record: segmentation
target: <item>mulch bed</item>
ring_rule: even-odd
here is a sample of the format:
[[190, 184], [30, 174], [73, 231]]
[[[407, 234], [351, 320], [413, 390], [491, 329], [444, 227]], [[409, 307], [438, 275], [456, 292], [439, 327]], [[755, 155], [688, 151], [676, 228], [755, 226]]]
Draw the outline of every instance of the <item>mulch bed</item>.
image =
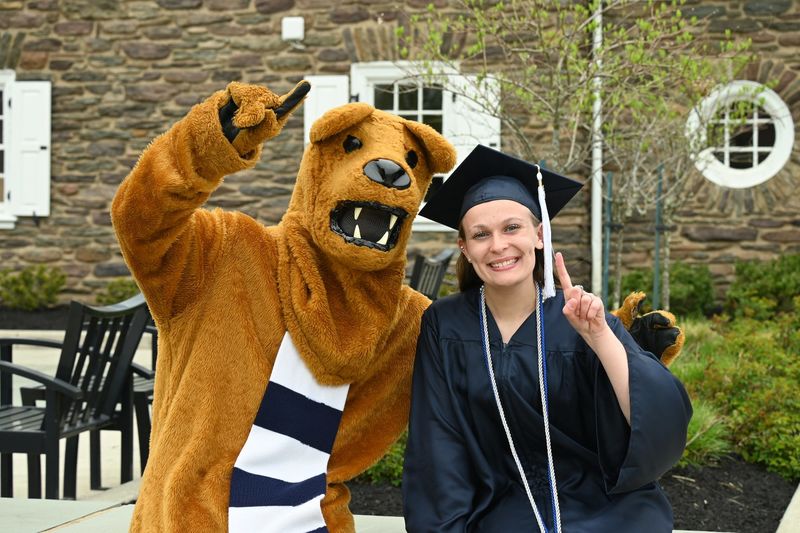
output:
[[8, 329], [53, 330], [62, 330], [66, 328], [68, 306], [63, 305], [48, 309], [35, 311], [24, 311], [0, 307], [0, 330]]
[[[775, 531], [796, 489], [796, 484], [791, 483], [759, 466], [747, 463], [739, 457], [731, 456], [720, 461], [718, 465], [699, 468], [676, 468], [666, 473], [660, 481], [672, 504], [675, 517], [674, 529], [747, 533], [760, 533]], [[401, 489], [387, 485], [372, 485], [368, 483], [352, 482], [348, 484], [352, 494], [350, 509], [356, 514], [402, 516]]]
[[[676, 529], [708, 531], [725, 531], [743, 533], [761, 533], [776, 530], [798, 484], [789, 482], [757, 465], [747, 463], [737, 455], [722, 459], [716, 466], [676, 468], [666, 473], [660, 481], [673, 506]], [[389, 485], [376, 485], [355, 481], [348, 483], [352, 496], [350, 507], [354, 514], [402, 516], [402, 499], [400, 489]], [[66, 305], [43, 311], [25, 312], [0, 308], [0, 329], [63, 329], [66, 324]]]

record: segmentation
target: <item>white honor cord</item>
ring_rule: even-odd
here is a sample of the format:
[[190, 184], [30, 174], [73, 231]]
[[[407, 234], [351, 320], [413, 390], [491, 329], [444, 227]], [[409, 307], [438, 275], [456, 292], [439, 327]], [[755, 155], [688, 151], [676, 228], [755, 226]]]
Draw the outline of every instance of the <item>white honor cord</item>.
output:
[[[521, 479], [541, 533], [547, 532], [531, 491], [525, 474], [516, 450], [504, 412], [496, 383], [490, 350], [484, 287], [480, 288], [480, 313], [483, 335], [484, 353], [491, 383], [502, 425], [505, 431], [512, 455], [520, 475]], [[541, 318], [541, 291], [537, 284], [537, 305], [536, 309], [537, 327], [540, 392], [542, 397], [543, 412], [548, 461], [549, 481], [554, 510], [554, 529], [555, 533], [561, 533], [560, 514], [549, 430], [549, 423], [546, 393], [546, 385], [544, 385], [543, 358]]]

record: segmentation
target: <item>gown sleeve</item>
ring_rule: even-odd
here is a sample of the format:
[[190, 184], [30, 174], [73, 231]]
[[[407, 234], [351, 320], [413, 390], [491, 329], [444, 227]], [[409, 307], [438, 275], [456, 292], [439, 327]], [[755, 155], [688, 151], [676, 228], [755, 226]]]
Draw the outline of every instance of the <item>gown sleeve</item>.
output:
[[430, 312], [426, 312], [423, 317], [414, 366], [408, 440], [406, 450], [402, 485], [406, 528], [411, 533], [465, 531], [467, 519], [472, 509], [476, 483], [457, 413], [453, 405], [455, 398], [451, 384], [448, 379], [436, 328]]
[[692, 413], [692, 407], [686, 391], [678, 379], [652, 354], [639, 347], [617, 318], [610, 317], [610, 325], [626, 350], [629, 367], [629, 383], [631, 414], [629, 427], [622, 413], [610, 382], [601, 364], [597, 361], [595, 396], [595, 405], [598, 445], [598, 454], [607, 492], [611, 494], [633, 491], [657, 479], [680, 459], [686, 443], [687, 429]]

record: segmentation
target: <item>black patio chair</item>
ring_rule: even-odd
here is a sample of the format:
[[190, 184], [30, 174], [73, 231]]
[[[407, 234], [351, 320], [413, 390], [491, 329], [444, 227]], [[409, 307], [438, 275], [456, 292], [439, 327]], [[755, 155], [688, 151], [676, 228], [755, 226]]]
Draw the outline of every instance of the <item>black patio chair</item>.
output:
[[[63, 343], [19, 338], [0, 339], [0, 496], [13, 497], [12, 453], [24, 453], [28, 455], [29, 498], [41, 498], [41, 453], [46, 456], [45, 497], [51, 499], [59, 499], [59, 440], [67, 438], [64, 472], [64, 498], [75, 498], [78, 442], [79, 434], [115, 424], [123, 426], [121, 473], [122, 483], [132, 479], [133, 446], [133, 393], [131, 363], [149, 319], [149, 313], [143, 297], [139, 295], [122, 303], [101, 307], [93, 307], [73, 301], [70, 305], [66, 330]], [[37, 371], [12, 363], [13, 345], [27, 345], [53, 347], [61, 350], [56, 375], [52, 377]], [[45, 405], [12, 405], [12, 374], [40, 382], [44, 387]], [[122, 415], [115, 416], [117, 403], [121, 405]], [[99, 453], [99, 447], [92, 454]]]
[[437, 299], [438, 293], [452, 257], [455, 255], [456, 250], [452, 248], [448, 248], [431, 258], [418, 254], [415, 259], [409, 283], [409, 286], [420, 292], [432, 300]]
[[[151, 414], [150, 409], [153, 399], [155, 380], [155, 372], [157, 356], [158, 332], [153, 320], [149, 319], [144, 333], [150, 334], [151, 346], [151, 365], [149, 369], [136, 363], [132, 363], [133, 379], [133, 404], [137, 428], [139, 447], [141, 473], [143, 474], [149, 457], [149, 448], [151, 428]], [[93, 490], [100, 487], [100, 470], [99, 461], [96, 467], [96, 476], [94, 469], [91, 480]], [[92, 432], [91, 438], [96, 440], [99, 448], [99, 430]], [[103, 430], [122, 430], [119, 425], [103, 428]]]
[[[151, 428], [151, 416], [150, 409], [153, 399], [155, 376], [155, 368], [157, 357], [157, 330], [152, 319], [148, 316], [148, 320], [144, 333], [151, 334], [151, 369], [134, 362], [131, 363], [132, 377], [132, 399], [137, 429], [140, 460], [140, 473], [143, 474], [149, 457], [149, 447]], [[93, 491], [102, 489], [101, 452], [100, 432], [109, 430], [122, 432], [124, 438], [127, 430], [128, 413], [121, 402], [112, 416], [112, 423], [101, 428], [95, 429], [90, 432], [90, 487]]]

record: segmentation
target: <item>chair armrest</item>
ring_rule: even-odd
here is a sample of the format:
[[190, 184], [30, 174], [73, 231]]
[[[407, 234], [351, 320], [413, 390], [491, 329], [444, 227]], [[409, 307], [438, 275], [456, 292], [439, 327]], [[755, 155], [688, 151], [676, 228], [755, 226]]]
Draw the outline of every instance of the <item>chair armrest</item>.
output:
[[27, 345], [47, 347], [62, 349], [63, 343], [61, 342], [45, 340], [24, 338], [0, 338], [0, 346]]
[[152, 370], [148, 369], [137, 363], [131, 363], [132, 372], [136, 375], [150, 379], [154, 379], [156, 373]]
[[83, 391], [79, 388], [62, 380], [47, 375], [39, 371], [16, 364], [3, 361], [0, 361], [0, 373], [8, 373], [20, 376], [41, 383], [47, 388], [55, 390], [67, 396], [72, 399], [80, 399], [83, 395]]

